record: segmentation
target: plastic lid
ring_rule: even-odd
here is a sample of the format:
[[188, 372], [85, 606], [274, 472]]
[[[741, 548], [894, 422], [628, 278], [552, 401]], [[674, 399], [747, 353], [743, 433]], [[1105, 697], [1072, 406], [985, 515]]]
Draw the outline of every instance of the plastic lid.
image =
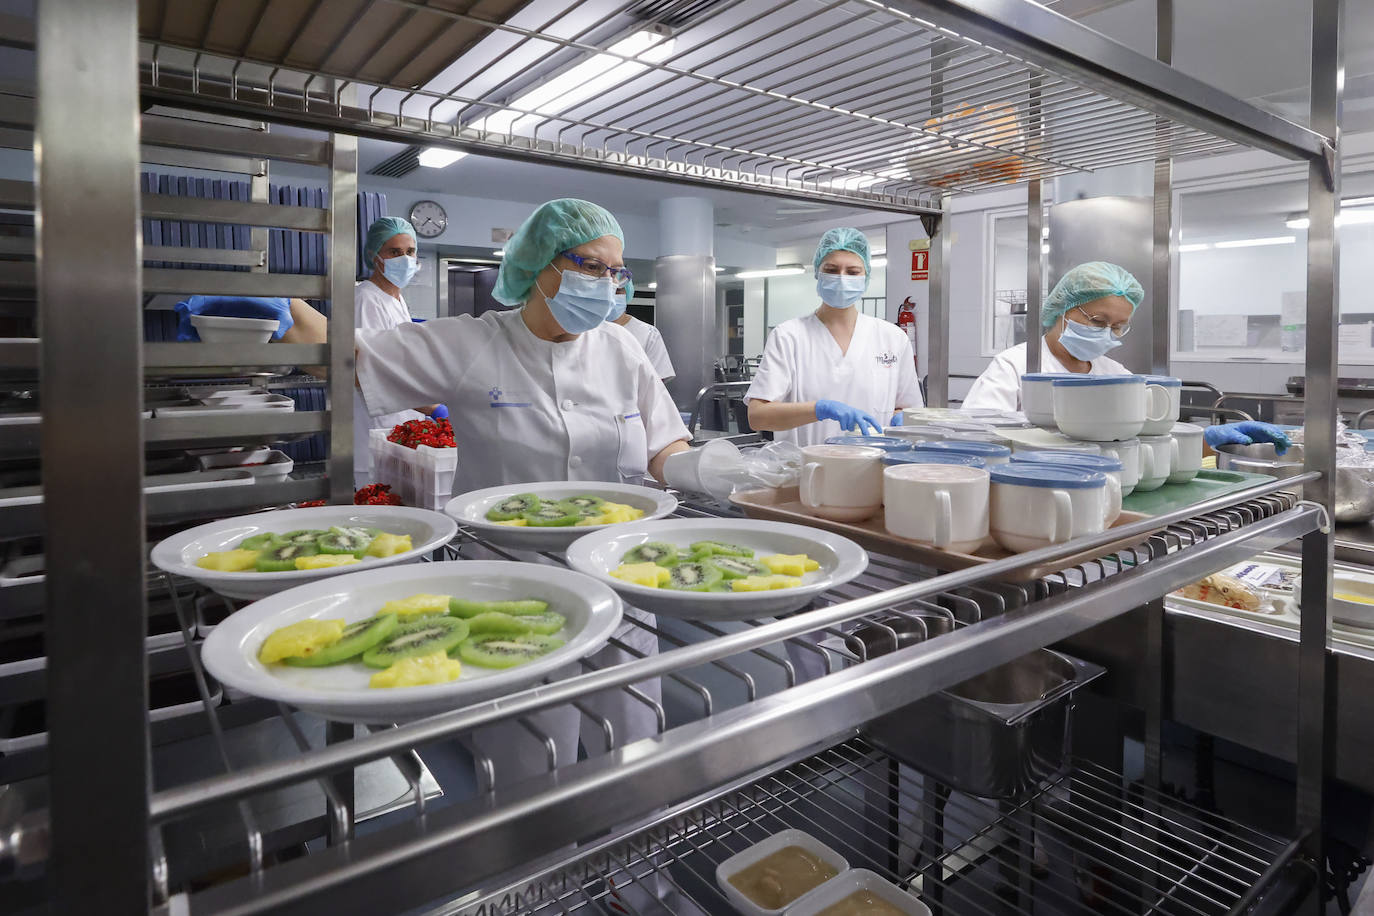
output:
[[1092, 489], [1106, 486], [1107, 478], [1103, 473], [1082, 469], [1032, 464], [1015, 463], [990, 468], [991, 482], [1022, 486], [1067, 489]]
[[893, 436], [875, 436], [841, 435], [827, 438], [824, 443], [828, 445], [847, 445], [877, 448], [886, 451], [904, 451], [912, 448], [912, 441]]
[[1107, 376], [1078, 375], [1058, 378], [1052, 383], [1056, 386], [1094, 386], [1132, 384], [1143, 384], [1145, 380], [1143, 376], [1137, 375], [1111, 375]]
[[1144, 377], [1148, 383], [1158, 385], [1165, 387], [1181, 387], [1181, 379], [1174, 377], [1148, 375]]
[[1007, 446], [991, 443], [967, 440], [942, 440], [922, 443], [918, 450], [942, 450], [971, 455], [987, 459], [992, 458], [1005, 458], [1011, 456], [1011, 449]]
[[1072, 466], [1089, 470], [1118, 472], [1124, 470], [1124, 464], [1119, 460], [1110, 456], [1094, 455], [1081, 452], [1046, 450], [1019, 452], [1013, 455], [1011, 460], [1015, 463], [1027, 463], [1060, 466]]
[[1045, 373], [1028, 373], [1022, 375], [1022, 381], [1043, 381], [1069, 377], [1073, 377], [1075, 373]]
[[935, 464], [958, 465], [983, 469], [987, 465], [981, 458], [968, 454], [918, 449], [888, 454], [882, 460], [883, 465], [918, 464]]

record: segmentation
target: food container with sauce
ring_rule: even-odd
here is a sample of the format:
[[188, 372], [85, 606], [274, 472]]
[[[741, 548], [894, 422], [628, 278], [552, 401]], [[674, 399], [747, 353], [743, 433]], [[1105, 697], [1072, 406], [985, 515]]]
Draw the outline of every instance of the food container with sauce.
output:
[[[858, 868], [845, 871], [795, 903], [785, 911], [786, 916], [852, 916], [856, 913], [877, 913], [883, 916], [931, 916], [931, 910], [921, 901], [870, 870]], [[846, 902], [858, 904], [856, 908], [846, 908]]]
[[[776, 833], [721, 862], [716, 869], [716, 882], [722, 892], [736, 909], [747, 916], [779, 916], [787, 907], [835, 876], [848, 871], [848, 863], [841, 855], [806, 832], [796, 829], [786, 829]], [[796, 846], [834, 872], [821, 880], [801, 882], [805, 887], [776, 907], [756, 902], [731, 880], [749, 873], [750, 869], [772, 856]], [[820, 877], [812, 874], [809, 878]]]

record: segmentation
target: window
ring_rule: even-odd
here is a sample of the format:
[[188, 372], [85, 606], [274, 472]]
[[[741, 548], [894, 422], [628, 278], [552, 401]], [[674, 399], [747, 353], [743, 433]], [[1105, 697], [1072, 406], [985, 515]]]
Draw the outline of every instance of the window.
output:
[[988, 274], [985, 279], [983, 346], [983, 356], [990, 356], [1026, 340], [1027, 217], [1023, 207], [988, 212], [986, 226]]

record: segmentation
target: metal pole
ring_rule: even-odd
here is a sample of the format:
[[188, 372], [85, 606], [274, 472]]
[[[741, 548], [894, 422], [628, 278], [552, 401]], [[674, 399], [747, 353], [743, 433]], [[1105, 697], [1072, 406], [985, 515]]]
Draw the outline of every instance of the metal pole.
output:
[[[1305, 470], [1322, 472], [1322, 479], [1304, 490], [1304, 496], [1332, 510], [1338, 361], [1338, 289], [1339, 247], [1335, 224], [1340, 202], [1340, 160], [1339, 133], [1342, 88], [1344, 0], [1314, 0], [1312, 26], [1311, 128], [1330, 139], [1329, 155], [1309, 162], [1308, 207], [1305, 451]], [[1330, 620], [1327, 600], [1332, 588], [1333, 538], [1319, 530], [1303, 537], [1302, 556], [1304, 587], [1302, 596], [1299, 653], [1297, 785], [1296, 827], [1300, 834], [1305, 833], [1304, 853], [1319, 870], [1324, 869], [1323, 807], [1325, 787], [1333, 762], [1334, 706], [1329, 658]], [[1313, 913], [1323, 912], [1321, 893], [1317, 893]]]
[[[135, 913], [149, 909], [149, 742], [144, 638], [146, 625], [143, 478], [141, 270], [137, 21], [137, 0], [41, 0], [37, 8], [37, 115], [36, 126], [38, 273], [44, 419], [41, 436], [47, 559], [47, 721], [50, 738], [52, 855], [50, 909], [56, 913]], [[89, 442], [99, 442], [101, 461], [98, 473], [90, 465]]]
[[1027, 183], [1027, 272], [1025, 329], [1026, 341], [1026, 364], [1028, 373], [1040, 372], [1041, 366], [1041, 355], [1040, 314], [1042, 305], [1043, 275], [1043, 240], [1044, 212], [1042, 200], [1043, 180], [1033, 180]]
[[[1170, 359], [1170, 321], [1173, 310], [1172, 281], [1172, 158], [1161, 154], [1162, 146], [1157, 146], [1154, 179], [1153, 269], [1151, 313], [1149, 325], [1152, 374], [1168, 376]], [[1173, 0], [1157, 0], [1157, 60], [1171, 65], [1174, 39], [1174, 19]], [[1157, 121], [1157, 143], [1161, 143], [1172, 126], [1168, 120], [1160, 117]]]
[[330, 445], [328, 471], [331, 503], [350, 505], [354, 491], [353, 466], [353, 393], [355, 384], [354, 361], [354, 284], [357, 256], [357, 137], [335, 133], [332, 137], [331, 171], [329, 287], [331, 303], [329, 330], [330, 360], [329, 385], [330, 420]]
[[930, 232], [930, 269], [928, 314], [929, 334], [928, 348], [929, 368], [927, 379], [928, 401], [929, 406], [943, 407], [948, 405], [949, 385], [949, 322], [950, 210], [951, 196], [945, 193], [942, 198], [942, 215], [937, 221], [930, 220], [927, 227]]

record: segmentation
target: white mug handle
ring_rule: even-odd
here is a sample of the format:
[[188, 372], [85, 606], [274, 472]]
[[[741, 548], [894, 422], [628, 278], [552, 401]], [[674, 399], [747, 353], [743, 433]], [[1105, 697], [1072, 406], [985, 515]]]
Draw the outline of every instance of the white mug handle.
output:
[[[1147, 396], [1147, 423], [1159, 423], [1169, 419], [1172, 409], [1171, 400], [1167, 389], [1163, 386], [1155, 384], [1146, 384]], [[1162, 402], [1162, 407], [1157, 415], [1148, 412], [1148, 405], [1156, 400], [1156, 395]]]
[[804, 505], [812, 507], [819, 507], [823, 504], [820, 498], [824, 478], [822, 465], [815, 462], [809, 462], [803, 465], [800, 482], [800, 490], [801, 500]]
[[1107, 474], [1107, 509], [1104, 521], [1105, 527], [1110, 527], [1119, 517], [1122, 511], [1122, 488], [1119, 478], [1112, 474]]
[[1155, 468], [1154, 448], [1142, 442], [1139, 447], [1138, 451], [1139, 459], [1139, 480], [1149, 480], [1156, 477]]
[[1180, 462], [1180, 447], [1178, 439], [1172, 436], [1170, 440], [1171, 448], [1171, 464], [1170, 462], [1171, 471], [1178, 470]]
[[936, 503], [934, 541], [934, 546], [941, 549], [947, 548], [952, 539], [952, 504], [949, 492], [943, 489], [936, 489], [934, 493]]
[[1074, 536], [1073, 513], [1072, 499], [1065, 490], [1052, 490], [1055, 506], [1054, 517], [1054, 529], [1051, 535], [1051, 542], [1056, 543], [1062, 543], [1069, 540]]

